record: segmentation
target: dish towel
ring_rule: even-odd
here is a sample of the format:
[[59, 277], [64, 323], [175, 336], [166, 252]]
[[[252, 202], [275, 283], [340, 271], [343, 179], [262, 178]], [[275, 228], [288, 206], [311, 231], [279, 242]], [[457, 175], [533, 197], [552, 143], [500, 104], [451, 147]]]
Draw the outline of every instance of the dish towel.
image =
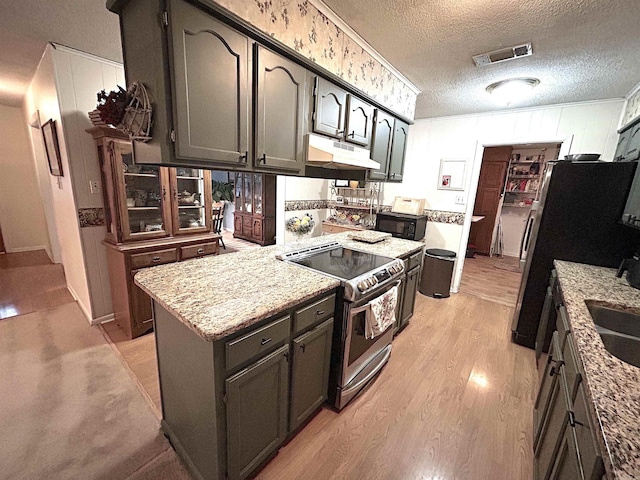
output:
[[366, 313], [365, 318], [365, 338], [372, 339], [386, 331], [395, 321], [395, 312], [397, 301], [398, 291], [398, 287], [396, 286], [389, 290], [384, 294], [369, 302], [369, 308]]

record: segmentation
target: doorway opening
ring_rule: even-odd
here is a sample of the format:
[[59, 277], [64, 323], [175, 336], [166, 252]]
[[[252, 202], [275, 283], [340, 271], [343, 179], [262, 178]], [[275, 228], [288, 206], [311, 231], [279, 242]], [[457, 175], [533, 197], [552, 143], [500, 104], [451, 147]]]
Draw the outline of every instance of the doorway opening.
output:
[[533, 222], [532, 208], [541, 195], [545, 169], [548, 161], [559, 159], [561, 142], [527, 143], [484, 147], [468, 241], [467, 255], [461, 280], [461, 291], [509, 306], [515, 306], [526, 256], [527, 238]]

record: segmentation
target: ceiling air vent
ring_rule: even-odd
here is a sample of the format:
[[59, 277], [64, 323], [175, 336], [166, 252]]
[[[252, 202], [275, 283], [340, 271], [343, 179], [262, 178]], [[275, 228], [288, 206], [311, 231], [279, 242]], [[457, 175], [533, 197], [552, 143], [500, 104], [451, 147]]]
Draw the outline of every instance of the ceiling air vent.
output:
[[514, 59], [521, 57], [532, 55], [532, 46], [530, 42], [516, 46], [506, 48], [478, 55], [472, 57], [476, 66], [485, 66], [491, 64]]

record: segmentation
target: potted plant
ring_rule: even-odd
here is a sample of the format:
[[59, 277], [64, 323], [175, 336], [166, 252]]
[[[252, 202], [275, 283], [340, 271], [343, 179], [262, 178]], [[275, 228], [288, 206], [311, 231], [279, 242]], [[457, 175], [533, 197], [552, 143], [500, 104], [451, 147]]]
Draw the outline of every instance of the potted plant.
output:
[[233, 202], [234, 196], [234, 187], [232, 183], [222, 182], [217, 181], [213, 180], [212, 183], [212, 198], [213, 202], [217, 203], [223, 201], [229, 202]]

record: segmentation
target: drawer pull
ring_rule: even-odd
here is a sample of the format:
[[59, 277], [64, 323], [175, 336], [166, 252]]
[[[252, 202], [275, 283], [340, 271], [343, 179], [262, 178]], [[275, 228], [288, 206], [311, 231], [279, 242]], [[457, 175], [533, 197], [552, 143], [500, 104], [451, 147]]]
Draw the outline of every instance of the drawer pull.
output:
[[318, 316], [325, 314], [325, 311], [323, 310], [317, 310], [316, 313], [317, 317]]
[[578, 421], [575, 419], [575, 415], [573, 411], [569, 411], [569, 424], [573, 427], [575, 427], [577, 425], [584, 426], [584, 424], [583, 423]]
[[303, 342], [301, 345], [300, 343], [300, 348], [304, 354], [305, 352], [306, 346]]
[[197, 251], [197, 254], [200, 255], [204, 254], [205, 252], [203, 248], [199, 248]]
[[159, 256], [156, 256], [152, 258], [152, 262], [156, 263], [160, 261], [161, 260]]
[[262, 338], [261, 343], [261, 345], [265, 345], [270, 342], [271, 342], [272, 338], [268, 337], [270, 338]]

